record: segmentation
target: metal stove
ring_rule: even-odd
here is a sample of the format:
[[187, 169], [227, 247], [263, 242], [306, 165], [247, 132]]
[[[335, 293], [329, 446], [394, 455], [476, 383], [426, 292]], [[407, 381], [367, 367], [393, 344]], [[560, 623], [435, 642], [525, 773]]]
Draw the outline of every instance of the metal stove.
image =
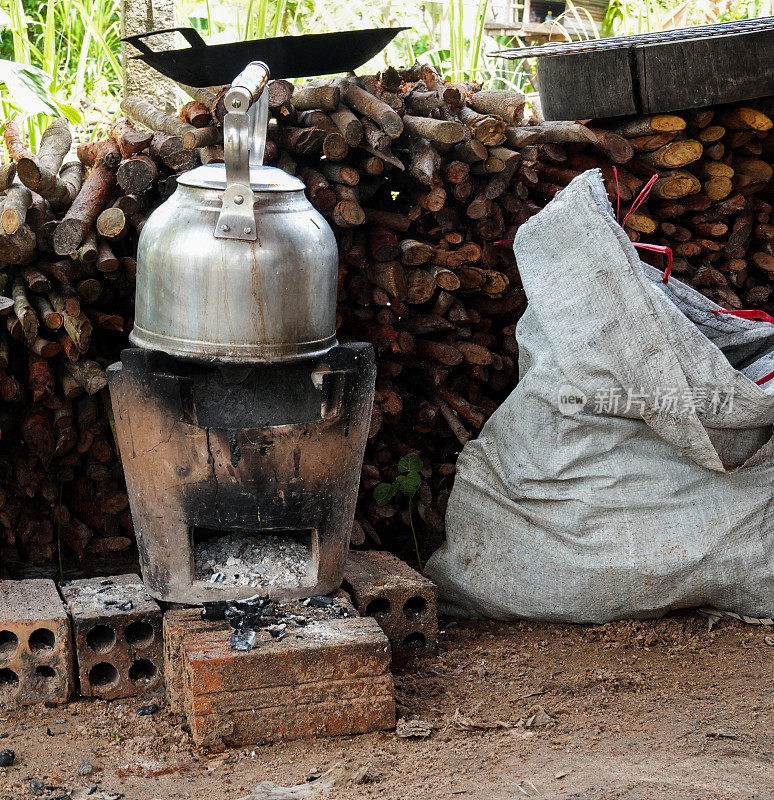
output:
[[305, 197], [303, 183], [277, 169], [262, 166], [267, 114], [268, 66], [254, 61], [234, 80], [225, 100], [224, 142], [225, 164], [200, 167], [180, 176], [175, 194], [150, 215], [139, 241], [135, 321], [130, 347], [108, 371], [117, 439], [125, 471], [144, 581], [150, 593], [159, 600], [196, 604], [206, 601], [241, 599], [258, 594], [283, 600], [328, 593], [339, 586], [346, 558], [374, 390], [375, 362], [371, 344], [336, 344], [335, 310], [338, 255], [332, 230]]

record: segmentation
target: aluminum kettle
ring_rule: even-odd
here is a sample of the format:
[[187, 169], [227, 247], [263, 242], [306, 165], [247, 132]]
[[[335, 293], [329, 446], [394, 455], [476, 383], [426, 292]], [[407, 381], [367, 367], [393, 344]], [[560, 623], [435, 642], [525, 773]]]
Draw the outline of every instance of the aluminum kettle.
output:
[[325, 219], [314, 209], [304, 194], [304, 183], [279, 169], [262, 166], [268, 115], [268, 68], [261, 62], [252, 62], [235, 80], [225, 98], [224, 143], [225, 163], [198, 167], [180, 176], [175, 193], [152, 213], [143, 228], [138, 243], [135, 324], [129, 338], [134, 346], [161, 351], [178, 358], [220, 363], [274, 363], [319, 356], [336, 344], [335, 323], [338, 253], [335, 238]]

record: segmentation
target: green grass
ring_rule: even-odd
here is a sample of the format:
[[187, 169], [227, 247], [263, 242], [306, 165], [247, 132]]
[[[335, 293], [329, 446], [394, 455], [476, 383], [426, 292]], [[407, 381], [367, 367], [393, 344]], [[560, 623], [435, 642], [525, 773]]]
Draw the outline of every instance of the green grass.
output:
[[36, 147], [42, 133], [51, 117], [64, 116], [90, 134], [99, 129], [115, 115], [122, 83], [118, 5], [116, 0], [50, 0], [37, 4], [26, 4], [21, 0], [0, 0], [0, 25], [3, 29], [3, 50], [8, 57], [0, 60], [0, 102], [4, 119], [21, 115], [26, 135], [32, 147]]

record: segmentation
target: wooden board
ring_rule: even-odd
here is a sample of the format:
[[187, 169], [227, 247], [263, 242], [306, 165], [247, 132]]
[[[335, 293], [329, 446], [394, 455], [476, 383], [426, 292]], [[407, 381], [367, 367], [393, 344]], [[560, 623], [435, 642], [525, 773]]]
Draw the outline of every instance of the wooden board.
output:
[[746, 100], [774, 95], [774, 29], [657, 44], [637, 45], [625, 48], [538, 58], [538, 80], [543, 114], [547, 120], [568, 120], [666, 112]]
[[632, 49], [615, 49], [583, 54], [546, 57], [537, 59], [538, 71], [538, 83], [542, 111], [546, 120], [569, 120], [637, 114], [636, 89], [630, 64]]

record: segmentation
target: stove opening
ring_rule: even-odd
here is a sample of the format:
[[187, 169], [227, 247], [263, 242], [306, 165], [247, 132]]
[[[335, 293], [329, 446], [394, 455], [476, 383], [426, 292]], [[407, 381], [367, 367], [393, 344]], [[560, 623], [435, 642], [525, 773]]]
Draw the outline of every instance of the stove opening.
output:
[[191, 528], [194, 580], [210, 583], [216, 587], [240, 586], [261, 589], [313, 586], [317, 581], [317, 531], [313, 529], [266, 529], [253, 532], [216, 530], [198, 527]]

